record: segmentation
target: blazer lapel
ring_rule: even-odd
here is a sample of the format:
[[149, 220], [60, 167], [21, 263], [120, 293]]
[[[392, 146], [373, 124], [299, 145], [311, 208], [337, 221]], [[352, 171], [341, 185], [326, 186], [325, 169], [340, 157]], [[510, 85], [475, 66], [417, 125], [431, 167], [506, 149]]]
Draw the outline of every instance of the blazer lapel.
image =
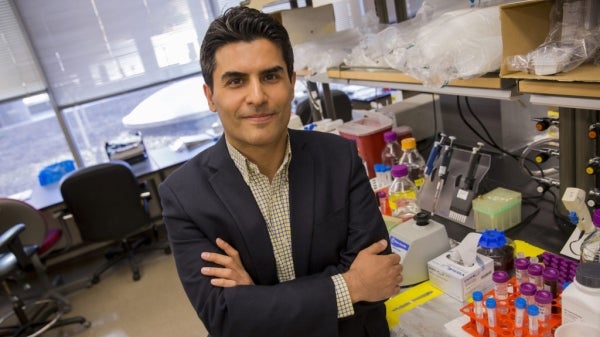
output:
[[245, 267], [248, 272], [258, 284], [274, 284], [278, 281], [272, 245], [267, 230], [266, 224], [258, 206], [254, 200], [252, 193], [239, 171], [229, 156], [224, 137], [215, 145], [215, 154], [208, 163], [215, 170], [210, 182], [217, 196], [222, 201], [233, 218], [240, 233], [232, 233], [232, 237], [242, 237], [243, 245], [238, 242], [230, 242], [240, 253]]
[[314, 172], [314, 163], [313, 159], [306, 150], [307, 145], [299, 135], [290, 130], [290, 138], [292, 154], [292, 158], [289, 169], [290, 197], [290, 218], [292, 237], [293, 258], [297, 277], [305, 275], [309, 272], [309, 266], [311, 249], [312, 235], [314, 223], [313, 218], [315, 197], [314, 185], [315, 181]]

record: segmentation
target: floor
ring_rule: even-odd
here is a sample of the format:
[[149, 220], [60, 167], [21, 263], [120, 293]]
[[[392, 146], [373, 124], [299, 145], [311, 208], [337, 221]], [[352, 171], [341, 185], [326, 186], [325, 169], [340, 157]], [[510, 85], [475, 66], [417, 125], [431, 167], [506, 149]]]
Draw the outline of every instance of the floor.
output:
[[[69, 261], [48, 268], [48, 273], [53, 277], [60, 274], [63, 278], [67, 299], [71, 301], [72, 311], [64, 317], [81, 315], [92, 323], [88, 329], [76, 324], [51, 330], [42, 335], [46, 337], [163, 337], [167, 336], [190, 337], [206, 337], [208, 334], [189, 303], [178, 279], [172, 255], [165, 255], [162, 249], [145, 253], [140, 259], [141, 279], [135, 283], [132, 279], [130, 270], [126, 261], [121, 262], [102, 274], [100, 282], [90, 287], [86, 287], [89, 271], [104, 261], [104, 255], [100, 252], [87, 253], [84, 257]], [[2, 314], [10, 309], [4, 304]]]

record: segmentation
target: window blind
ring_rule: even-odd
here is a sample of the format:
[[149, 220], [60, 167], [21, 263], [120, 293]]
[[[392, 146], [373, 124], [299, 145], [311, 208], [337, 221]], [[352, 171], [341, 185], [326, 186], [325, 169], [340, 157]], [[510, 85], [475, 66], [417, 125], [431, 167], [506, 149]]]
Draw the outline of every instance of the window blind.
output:
[[0, 0], [0, 101], [27, 95], [33, 93], [38, 92], [45, 89], [43, 81], [38, 70], [31, 51], [9, 0]]
[[17, 4], [26, 26], [58, 105], [64, 107], [108, 96], [194, 73], [199, 72], [198, 56], [199, 44], [213, 15], [209, 2], [188, 0], [53, 0], [19, 0]]

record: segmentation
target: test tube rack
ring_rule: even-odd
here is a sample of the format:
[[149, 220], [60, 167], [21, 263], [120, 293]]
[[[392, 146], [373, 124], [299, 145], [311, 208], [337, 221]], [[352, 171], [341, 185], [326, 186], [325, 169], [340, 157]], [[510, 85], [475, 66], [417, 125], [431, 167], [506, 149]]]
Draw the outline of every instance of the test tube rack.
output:
[[[490, 329], [494, 332], [496, 337], [518, 336], [518, 332], [515, 326], [515, 307], [514, 302], [520, 296], [515, 278], [513, 277], [508, 281], [509, 295], [506, 300], [497, 300], [496, 315], [496, 327], [489, 328], [487, 313], [484, 313], [483, 318], [477, 318], [474, 309], [474, 304], [470, 303], [462, 307], [460, 311], [471, 319], [470, 321], [462, 326], [463, 330], [472, 336], [485, 337], [490, 336]], [[561, 312], [560, 295], [552, 301], [551, 307], [551, 318], [546, 322], [539, 321], [539, 329], [536, 335], [529, 334], [528, 329], [528, 318], [526, 312], [524, 315], [524, 321], [520, 336], [522, 337], [545, 336], [554, 336], [554, 331], [561, 323]], [[485, 330], [483, 335], [478, 334], [476, 326], [478, 322], [484, 325]], [[494, 289], [484, 294], [484, 299], [494, 296]], [[513, 289], [512, 293], [509, 289]]]

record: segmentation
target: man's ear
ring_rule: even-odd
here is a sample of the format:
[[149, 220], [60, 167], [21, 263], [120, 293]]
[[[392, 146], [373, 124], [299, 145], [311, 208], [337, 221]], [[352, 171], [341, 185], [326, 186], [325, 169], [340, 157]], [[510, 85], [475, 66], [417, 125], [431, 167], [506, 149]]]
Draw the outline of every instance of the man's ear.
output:
[[211, 90], [207, 84], [205, 83], [203, 86], [204, 93], [206, 97], [209, 107], [209, 108], [212, 112], [216, 112], [216, 106], [212, 98], [213, 94]]

